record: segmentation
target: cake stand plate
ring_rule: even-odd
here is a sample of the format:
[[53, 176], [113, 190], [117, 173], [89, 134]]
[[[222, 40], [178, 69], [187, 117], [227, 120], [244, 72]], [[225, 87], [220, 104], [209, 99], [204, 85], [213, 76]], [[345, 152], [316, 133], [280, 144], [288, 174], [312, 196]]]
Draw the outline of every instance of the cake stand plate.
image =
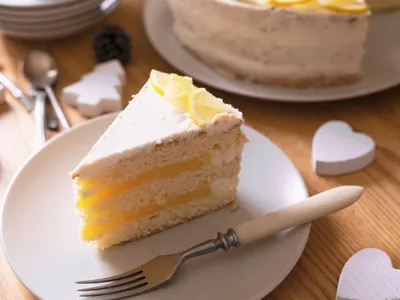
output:
[[[115, 118], [114, 114], [100, 117], [72, 129], [54, 138], [28, 161], [17, 174], [6, 193], [1, 212], [1, 228], [0, 235], [5, 255], [10, 265], [20, 280], [40, 299], [72, 300], [78, 298], [74, 281], [112, 275], [128, 270], [158, 255], [182, 250], [204, 240], [216, 237], [216, 233], [255, 217], [300, 201], [309, 195], [300, 174], [290, 160], [275, 144], [258, 132], [248, 127], [243, 128], [249, 140], [244, 150], [237, 201], [241, 208], [235, 211], [229, 207], [136, 242], [131, 242], [101, 251], [78, 240], [78, 218], [75, 211], [72, 183], [68, 174], [80, 161]], [[304, 249], [309, 235], [310, 223], [282, 232], [271, 238], [226, 253], [222, 251], [198, 258], [185, 264], [172, 283], [161, 289], [134, 298], [140, 300], [178, 300], [182, 299], [201, 300], [208, 299], [259, 300], [272, 291], [288, 274], [296, 264]]]
[[292, 102], [317, 102], [347, 99], [370, 94], [387, 89], [400, 84], [400, 35], [396, 33], [395, 29], [400, 27], [400, 11], [394, 12], [381, 13], [373, 15], [371, 25], [366, 44], [366, 52], [362, 66], [364, 75], [362, 80], [354, 84], [335, 87], [315, 88], [302, 89], [298, 88], [283, 88], [247, 82], [229, 77], [216, 72], [210, 67], [198, 59], [179, 43], [173, 32], [173, 21], [168, 5], [168, 1], [146, 0], [143, 15], [144, 26], [149, 40], [158, 53], [170, 64], [182, 72], [207, 85], [226, 91], [245, 96], [268, 100]]

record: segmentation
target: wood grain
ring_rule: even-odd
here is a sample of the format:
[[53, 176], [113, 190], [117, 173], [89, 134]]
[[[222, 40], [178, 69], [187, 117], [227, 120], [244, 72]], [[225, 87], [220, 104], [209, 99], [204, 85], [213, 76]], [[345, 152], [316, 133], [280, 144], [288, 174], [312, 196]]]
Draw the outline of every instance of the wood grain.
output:
[[[294, 104], [261, 101], [225, 93], [212, 89], [211, 91], [239, 108], [244, 114], [247, 123], [267, 136], [285, 151], [302, 173], [311, 194], [339, 185], [350, 184], [362, 185], [366, 187], [365, 195], [359, 203], [343, 211], [314, 222], [306, 249], [298, 264], [282, 284], [265, 299], [289, 300], [334, 299], [338, 280], [343, 265], [352, 254], [365, 247], [381, 248], [392, 258], [395, 269], [400, 267], [400, 224], [399, 220], [400, 204], [400, 87], [388, 91], [354, 100], [315, 104]], [[314, 132], [323, 123], [333, 119], [345, 120], [355, 129], [363, 132], [374, 138], [377, 144], [376, 159], [372, 165], [362, 171], [349, 175], [334, 177], [320, 177], [313, 173], [311, 166], [311, 143]], [[91, 70], [95, 63], [91, 48], [92, 37], [103, 24], [98, 25], [77, 36], [62, 40], [47, 42], [24, 42], [8, 38], [0, 35], [0, 63], [8, 76], [26, 88], [27, 86], [20, 73], [18, 63], [29, 49], [38, 48], [50, 51], [58, 61], [61, 71], [61, 76], [57, 89], [78, 80], [83, 74]], [[3, 195], [7, 186], [16, 172], [31, 154], [34, 146], [34, 128], [32, 118], [17, 101], [8, 96], [7, 100], [10, 105], [0, 107], [0, 195]], [[128, 85], [125, 89], [125, 105], [130, 98], [145, 83], [152, 68], [170, 72], [178, 72], [160, 58], [151, 46], [145, 36], [141, 19], [142, 1], [125, 1], [107, 18], [106, 23], [121, 25], [133, 38], [133, 62], [127, 66]], [[35, 299], [18, 280], [9, 267], [3, 254], [0, 253], [0, 300]], [[85, 121], [73, 109], [63, 106], [72, 123], [76, 124]]]

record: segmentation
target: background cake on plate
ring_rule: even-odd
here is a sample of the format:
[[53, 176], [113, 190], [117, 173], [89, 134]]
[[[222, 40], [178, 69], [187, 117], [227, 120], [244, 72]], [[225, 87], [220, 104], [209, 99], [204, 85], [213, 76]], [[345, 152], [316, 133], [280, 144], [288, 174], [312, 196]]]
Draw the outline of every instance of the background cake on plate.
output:
[[233, 202], [236, 197], [242, 150], [247, 140], [241, 130], [243, 120], [241, 112], [212, 95], [204, 89], [194, 86], [191, 78], [152, 71], [150, 79], [139, 93], [119, 115], [83, 160], [71, 174], [76, 190], [76, 205], [81, 216], [81, 238], [103, 248], [126, 241], [140, 239], [178, 224], [221, 208]]
[[361, 64], [364, 53], [364, 44], [369, 26], [370, 11], [364, 0], [248, 0], [244, 1], [234, 0], [169, 0], [169, 4], [174, 20], [174, 31], [178, 40], [198, 57], [216, 70], [242, 79], [267, 84], [289, 86], [325, 86], [345, 84], [357, 81], [362, 75]]

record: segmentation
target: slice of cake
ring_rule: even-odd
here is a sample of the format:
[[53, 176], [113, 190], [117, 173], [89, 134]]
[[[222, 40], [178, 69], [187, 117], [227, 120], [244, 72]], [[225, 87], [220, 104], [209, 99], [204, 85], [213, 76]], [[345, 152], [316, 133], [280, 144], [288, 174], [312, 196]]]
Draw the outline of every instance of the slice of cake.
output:
[[195, 87], [190, 78], [153, 71], [150, 78], [142, 89], [118, 116], [87, 155], [71, 174], [76, 192], [76, 205], [81, 217], [81, 239], [93, 243], [102, 249], [126, 241], [137, 240], [221, 208], [233, 202], [236, 196], [242, 149], [247, 140], [241, 130], [243, 120], [241, 112], [212, 95], [204, 89]]
[[272, 85], [303, 87], [311, 87], [347, 84], [357, 81], [362, 76], [361, 64], [364, 53], [364, 44], [369, 26], [370, 12], [364, 0], [168, 0], [174, 21], [174, 32], [179, 41], [199, 58], [219, 72], [242, 79]]

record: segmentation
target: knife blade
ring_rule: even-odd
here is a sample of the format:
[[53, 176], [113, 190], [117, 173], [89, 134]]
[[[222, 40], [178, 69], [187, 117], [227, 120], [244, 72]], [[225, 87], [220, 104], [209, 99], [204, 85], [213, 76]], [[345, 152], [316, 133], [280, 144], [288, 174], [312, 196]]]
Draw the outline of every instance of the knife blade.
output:
[[13, 97], [19, 100], [24, 105], [27, 110], [31, 112], [33, 110], [34, 106], [33, 102], [16, 84], [5, 76], [1, 71], [0, 73], [0, 83], [10, 92]]

